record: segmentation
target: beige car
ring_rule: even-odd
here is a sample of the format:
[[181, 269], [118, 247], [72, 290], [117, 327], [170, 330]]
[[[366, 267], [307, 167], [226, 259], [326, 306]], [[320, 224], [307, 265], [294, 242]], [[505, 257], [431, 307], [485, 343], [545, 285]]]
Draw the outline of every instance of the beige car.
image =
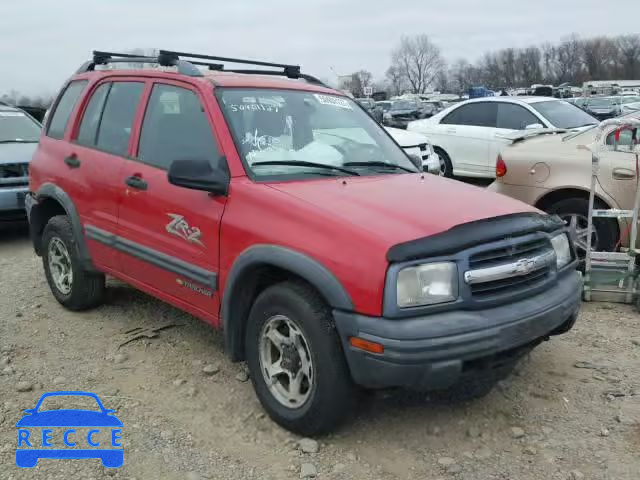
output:
[[[595, 208], [609, 208], [632, 209], [638, 182], [637, 173], [637, 131], [621, 130], [617, 146], [615, 140], [616, 130], [621, 127], [615, 123], [620, 119], [631, 122], [638, 121], [640, 114], [636, 112], [617, 119], [607, 120], [596, 126], [576, 132], [554, 131], [519, 132], [512, 136], [513, 143], [502, 150], [496, 162], [497, 179], [488, 188], [496, 192], [518, 199], [547, 212], [557, 214], [567, 222], [579, 253], [586, 251], [587, 239], [588, 204], [592, 167], [592, 152], [596, 152], [599, 159], [599, 170]], [[594, 232], [592, 238], [592, 249], [610, 251], [625, 243], [628, 235], [626, 223], [611, 219], [594, 219]]]

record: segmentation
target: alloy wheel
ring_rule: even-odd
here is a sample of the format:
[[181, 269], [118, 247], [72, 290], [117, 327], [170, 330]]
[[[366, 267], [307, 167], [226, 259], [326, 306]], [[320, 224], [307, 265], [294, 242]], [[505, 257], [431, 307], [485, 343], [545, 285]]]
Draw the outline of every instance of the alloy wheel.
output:
[[56, 288], [64, 295], [68, 295], [72, 289], [73, 275], [71, 259], [67, 248], [63, 241], [57, 237], [53, 237], [49, 243], [48, 250], [48, 263], [51, 277]]
[[[559, 215], [569, 228], [569, 235], [575, 245], [580, 257], [584, 257], [587, 251], [588, 239], [588, 218], [583, 215], [575, 213], [568, 213]], [[594, 226], [592, 224], [591, 249], [593, 251], [598, 249], [598, 235]]]
[[263, 326], [259, 339], [259, 353], [260, 367], [266, 384], [274, 398], [280, 403], [288, 408], [299, 408], [305, 403], [311, 394], [314, 380], [314, 369], [307, 340], [301, 330], [293, 320], [283, 315], [275, 315], [268, 319]]

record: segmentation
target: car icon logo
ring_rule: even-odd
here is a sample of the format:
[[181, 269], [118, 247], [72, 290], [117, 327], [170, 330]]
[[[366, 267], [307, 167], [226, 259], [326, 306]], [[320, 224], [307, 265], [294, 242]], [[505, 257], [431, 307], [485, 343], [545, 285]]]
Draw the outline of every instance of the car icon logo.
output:
[[[121, 443], [121, 429], [123, 424], [114, 414], [114, 410], [106, 409], [95, 393], [78, 391], [47, 392], [41, 396], [34, 408], [25, 410], [26, 415], [17, 422], [18, 432], [18, 444], [15, 454], [15, 462], [18, 467], [25, 468], [35, 467], [41, 458], [52, 459], [78, 459], [99, 458], [103, 466], [109, 468], [118, 468], [124, 464], [124, 451]], [[46, 410], [43, 406], [43, 401], [60, 396], [65, 404], [69, 401], [73, 402], [75, 398], [90, 402], [94, 401], [98, 409], [68, 408]]]

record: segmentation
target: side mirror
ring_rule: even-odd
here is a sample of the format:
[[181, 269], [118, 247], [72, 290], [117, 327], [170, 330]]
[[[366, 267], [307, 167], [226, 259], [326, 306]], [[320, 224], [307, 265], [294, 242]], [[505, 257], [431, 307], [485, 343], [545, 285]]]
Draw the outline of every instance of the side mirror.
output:
[[208, 192], [214, 195], [227, 196], [230, 179], [230, 175], [226, 168], [226, 162], [223, 156], [218, 163], [225, 168], [220, 168], [212, 167], [209, 161], [205, 159], [189, 160], [177, 160], [171, 163], [168, 173], [168, 179], [171, 184], [185, 188], [204, 191]]
[[546, 128], [543, 125], [539, 123], [533, 123], [535, 124], [530, 124], [525, 127], [525, 130], [533, 130]]
[[421, 172], [423, 171], [422, 159], [417, 155], [413, 154], [409, 154], [407, 155], [416, 168]]
[[26, 409], [23, 411], [27, 414], [31, 414], [35, 413], [35, 409]]

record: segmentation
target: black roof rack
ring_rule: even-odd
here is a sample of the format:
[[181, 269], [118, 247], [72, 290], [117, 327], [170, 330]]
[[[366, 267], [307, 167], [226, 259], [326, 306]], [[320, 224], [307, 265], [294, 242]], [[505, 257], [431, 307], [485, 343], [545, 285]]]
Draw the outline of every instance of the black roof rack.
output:
[[[178, 58], [184, 58], [191, 64], [209, 66], [209, 70], [221, 70], [238, 73], [278, 76], [283, 76], [293, 79], [303, 79], [311, 83], [323, 86], [327, 86], [324, 83], [315, 77], [301, 72], [299, 65], [294, 65], [252, 60], [208, 55], [174, 51], [160, 50], [160, 54], [164, 54], [174, 56]], [[190, 59], [205, 60], [267, 67], [275, 67], [283, 70], [238, 69], [233, 68], [229, 69], [225, 68], [223, 64], [197, 61], [193, 61]]]
[[112, 63], [141, 63], [158, 64], [162, 66], [173, 66], [177, 67], [179, 73], [190, 76], [202, 76], [202, 73], [192, 63], [181, 60], [176, 55], [164, 54], [162, 52], [157, 56], [142, 56], [133, 54], [98, 51], [93, 51], [93, 59], [83, 64], [76, 73], [82, 73], [95, 70], [95, 65], [104, 65]]
[[[93, 51], [93, 59], [83, 64], [76, 73], [82, 73], [94, 70], [96, 65], [105, 65], [111, 63], [151, 63], [163, 66], [176, 66], [179, 73], [191, 76], [202, 76], [201, 71], [195, 66], [206, 66], [209, 70], [220, 71], [225, 71], [246, 74], [254, 74], [276, 76], [282, 76], [293, 79], [303, 79], [310, 83], [327, 87], [324, 83], [315, 77], [307, 74], [301, 73], [299, 65], [292, 65], [243, 59], [163, 50], [159, 50], [157, 56], [141, 56], [133, 54], [98, 51]], [[276, 68], [279, 70], [243, 69], [226, 69], [224, 64], [215, 62], [224, 62]]]

